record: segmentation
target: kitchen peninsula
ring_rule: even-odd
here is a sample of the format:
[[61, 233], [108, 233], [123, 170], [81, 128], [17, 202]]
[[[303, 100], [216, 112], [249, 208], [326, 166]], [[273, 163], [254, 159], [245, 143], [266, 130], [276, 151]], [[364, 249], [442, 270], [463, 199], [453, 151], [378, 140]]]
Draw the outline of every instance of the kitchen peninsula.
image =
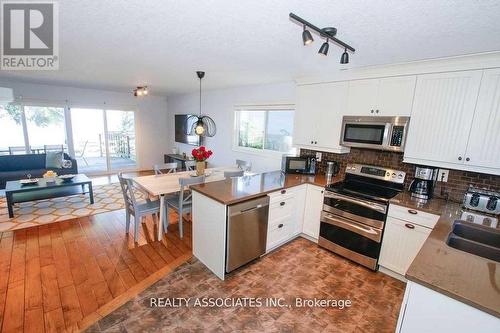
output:
[[[317, 241], [319, 230], [319, 217], [323, 201], [323, 188], [328, 183], [324, 175], [313, 176], [284, 174], [280, 171], [274, 171], [265, 173], [228, 179], [221, 181], [192, 186], [193, 194], [193, 255], [222, 280], [226, 272], [226, 241], [228, 214], [228, 209], [234, 205], [258, 198], [269, 198], [269, 219], [265, 248], [266, 253], [300, 235], [312, 240]], [[335, 178], [331, 182], [339, 180]]]

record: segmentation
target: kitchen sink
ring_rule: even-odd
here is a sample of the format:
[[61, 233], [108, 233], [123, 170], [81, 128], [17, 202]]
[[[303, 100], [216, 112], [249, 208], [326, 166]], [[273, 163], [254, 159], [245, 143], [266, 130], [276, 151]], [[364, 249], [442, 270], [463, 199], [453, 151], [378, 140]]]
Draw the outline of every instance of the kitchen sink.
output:
[[488, 227], [473, 224], [463, 221], [458, 220], [454, 222], [452, 230], [447, 239], [447, 243], [450, 247], [476, 255], [498, 262], [500, 262], [500, 230], [495, 229]]

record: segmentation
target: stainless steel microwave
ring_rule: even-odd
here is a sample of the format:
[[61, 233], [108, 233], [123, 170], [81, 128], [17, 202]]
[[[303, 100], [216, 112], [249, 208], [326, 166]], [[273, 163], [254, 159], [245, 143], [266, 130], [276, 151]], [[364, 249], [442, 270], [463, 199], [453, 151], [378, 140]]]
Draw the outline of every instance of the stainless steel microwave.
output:
[[372, 116], [343, 116], [340, 144], [344, 146], [374, 149], [401, 152], [403, 153], [410, 117], [394, 117]]

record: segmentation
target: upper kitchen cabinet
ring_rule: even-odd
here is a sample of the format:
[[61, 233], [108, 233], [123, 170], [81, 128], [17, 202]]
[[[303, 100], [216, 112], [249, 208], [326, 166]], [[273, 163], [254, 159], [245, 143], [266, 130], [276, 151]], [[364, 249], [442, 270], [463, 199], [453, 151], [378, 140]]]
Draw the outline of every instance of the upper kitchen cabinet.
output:
[[346, 109], [348, 84], [347, 82], [335, 82], [337, 83], [314, 84], [298, 86], [297, 89], [298, 94], [297, 101], [297, 105], [294, 118], [294, 129], [293, 138], [295, 146], [338, 153], [344, 153], [349, 152], [349, 148], [339, 146], [340, 139], [341, 125], [343, 113]]
[[[465, 155], [465, 165], [484, 168], [493, 168], [497, 169], [496, 173], [500, 173], [500, 69], [492, 69], [490, 70], [485, 70], [483, 76], [475, 113], [473, 122]], [[477, 169], [479, 172], [483, 169]]]
[[415, 88], [416, 76], [402, 76], [398, 77], [392, 77], [377, 79], [355, 80], [349, 82], [348, 97], [348, 105], [346, 115], [363, 116], [371, 115], [392, 116], [410, 116]]
[[[499, 98], [498, 81], [498, 71], [486, 71], [484, 84], [480, 85], [483, 71], [464, 71], [456, 72], [422, 75], [418, 77], [415, 97], [404, 156], [404, 162], [498, 174], [500, 170], [498, 150], [500, 134], [495, 132], [500, 121], [498, 113]], [[479, 90], [481, 85], [481, 94]]]

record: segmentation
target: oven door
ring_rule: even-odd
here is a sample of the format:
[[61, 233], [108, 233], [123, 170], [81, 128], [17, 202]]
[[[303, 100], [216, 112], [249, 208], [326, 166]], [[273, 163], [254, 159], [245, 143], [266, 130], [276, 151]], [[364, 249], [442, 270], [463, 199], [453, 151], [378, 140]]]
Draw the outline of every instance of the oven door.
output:
[[381, 149], [388, 145], [389, 132], [391, 124], [380, 120], [358, 118], [354, 120], [344, 119], [342, 126], [342, 130], [340, 144], [345, 146], [354, 147], [359, 147]]
[[360, 264], [375, 270], [380, 252], [381, 246], [382, 230], [361, 224], [323, 211], [321, 217], [320, 232], [318, 244], [323, 247], [333, 252], [359, 263]]
[[387, 205], [344, 195], [329, 191], [325, 191], [323, 210], [360, 223], [374, 227], [374, 228], [383, 229], [386, 216]]

